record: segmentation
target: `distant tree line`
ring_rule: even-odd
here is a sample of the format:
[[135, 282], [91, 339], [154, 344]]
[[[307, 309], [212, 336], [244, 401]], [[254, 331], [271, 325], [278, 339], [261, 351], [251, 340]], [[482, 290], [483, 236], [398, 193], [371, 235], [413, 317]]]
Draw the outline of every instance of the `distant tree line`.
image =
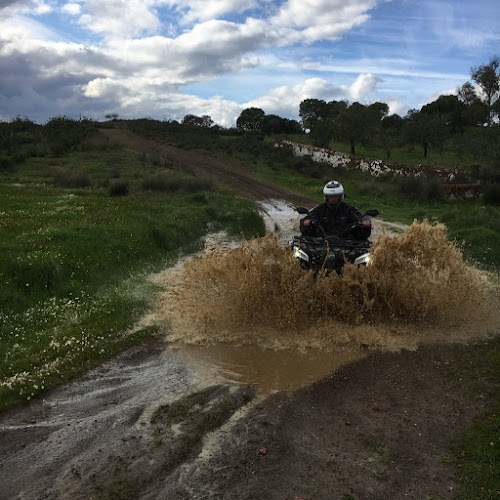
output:
[[13, 170], [28, 157], [61, 156], [74, 149], [84, 150], [90, 133], [95, 129], [96, 124], [91, 120], [84, 118], [76, 120], [63, 116], [50, 119], [45, 125], [35, 123], [27, 118], [19, 117], [9, 122], [0, 122], [0, 171]]
[[412, 109], [403, 117], [396, 114], [389, 115], [389, 110], [386, 104], [378, 102], [368, 105], [364, 105], [357, 102], [337, 101], [326, 102], [318, 99], [307, 99], [301, 102], [299, 110], [303, 128], [309, 131], [316, 145], [327, 147], [332, 140], [349, 143], [351, 154], [355, 154], [358, 144], [383, 149], [388, 160], [395, 148], [407, 147], [410, 151], [420, 146], [423, 157], [427, 157], [430, 148], [442, 154], [444, 148], [454, 151], [459, 158], [470, 156], [495, 162], [500, 161], [500, 59], [496, 55], [486, 64], [471, 69], [471, 79], [476, 85], [466, 81], [457, 91], [457, 95], [441, 95], [435, 101], [423, 106], [421, 110]]
[[301, 123], [274, 115], [266, 115], [262, 109], [251, 107], [243, 110], [236, 122], [238, 130], [247, 133], [276, 134], [298, 134], [307, 132], [316, 146], [327, 147], [333, 142], [343, 142], [349, 145], [351, 154], [355, 154], [359, 145], [383, 150], [388, 160], [395, 148], [405, 148], [410, 151], [420, 148], [423, 158], [427, 157], [430, 149], [441, 154], [444, 150], [454, 152], [458, 159], [467, 158], [496, 165], [500, 160], [500, 58], [494, 55], [488, 63], [471, 69], [471, 80], [458, 87], [456, 95], [442, 95], [419, 110], [411, 109], [404, 117], [397, 114], [389, 115], [389, 106], [381, 102], [365, 105], [358, 102], [350, 103], [344, 100], [327, 102], [319, 99], [307, 99], [301, 102], [299, 108]]

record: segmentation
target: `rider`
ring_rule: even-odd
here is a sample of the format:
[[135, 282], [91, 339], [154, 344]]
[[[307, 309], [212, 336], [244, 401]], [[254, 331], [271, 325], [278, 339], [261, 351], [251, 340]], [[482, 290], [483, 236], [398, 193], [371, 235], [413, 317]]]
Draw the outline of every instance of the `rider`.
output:
[[303, 236], [337, 236], [348, 239], [354, 239], [363, 240], [368, 238], [371, 233], [371, 224], [370, 220], [364, 217], [358, 209], [344, 202], [345, 195], [343, 186], [337, 181], [331, 180], [323, 187], [324, 202], [313, 208], [305, 218], [300, 221], [300, 229]]

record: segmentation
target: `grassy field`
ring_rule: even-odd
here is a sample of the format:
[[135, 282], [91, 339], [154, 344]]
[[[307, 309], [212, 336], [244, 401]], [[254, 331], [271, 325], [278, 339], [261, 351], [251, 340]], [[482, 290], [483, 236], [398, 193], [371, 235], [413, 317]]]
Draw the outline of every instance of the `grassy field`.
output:
[[472, 389], [480, 401], [485, 399], [491, 410], [478, 417], [468, 429], [460, 434], [452, 444], [451, 448], [452, 456], [449, 463], [457, 466], [461, 482], [461, 487], [456, 495], [456, 500], [489, 500], [500, 497], [500, 336], [488, 343], [469, 350], [469, 355], [459, 366], [448, 366], [449, 376], [461, 380], [468, 380], [475, 371], [477, 381]]
[[29, 158], [18, 171], [0, 173], [0, 373], [0, 410], [15, 403], [28, 400], [45, 388], [54, 386], [100, 362], [126, 347], [150, 337], [155, 332], [134, 326], [154, 300], [155, 290], [147, 275], [174, 263], [180, 254], [194, 251], [200, 247], [201, 238], [209, 231], [224, 229], [237, 236], [243, 231], [247, 236], [264, 233], [263, 223], [252, 202], [159, 164], [156, 158], [122, 149], [98, 147], [85, 152], [74, 152], [64, 158]]
[[[390, 148], [390, 154], [388, 159], [387, 151], [380, 146], [357, 143], [355, 147], [356, 155], [363, 158], [378, 159], [405, 165], [421, 165], [425, 166], [452, 169], [458, 166], [462, 171], [474, 173], [496, 173], [498, 180], [498, 150], [500, 138], [498, 129], [484, 130], [473, 127], [465, 128], [463, 135], [457, 134], [447, 139], [441, 149], [430, 146], [425, 157], [423, 147], [417, 143], [413, 144], [405, 144], [401, 140]], [[300, 143], [315, 145], [315, 139], [311, 134], [283, 136], [266, 136], [267, 143], [273, 143], [284, 139]], [[351, 151], [349, 143], [333, 139], [327, 145], [330, 150], [346, 153]]]
[[[347, 201], [363, 210], [370, 208], [378, 208], [383, 219], [410, 224], [415, 219], [439, 220], [448, 226], [450, 238], [464, 245], [464, 252], [467, 258], [474, 260], [480, 266], [490, 268], [500, 268], [500, 204], [487, 204], [482, 201], [447, 200], [443, 187], [432, 181], [415, 181], [394, 177], [375, 178], [365, 173], [332, 168], [325, 164], [315, 163], [308, 157], [294, 158], [287, 150], [272, 147], [277, 140], [284, 139], [307, 142], [308, 136], [221, 135], [209, 130], [194, 131], [188, 128], [150, 120], [126, 122], [126, 126], [137, 132], [160, 142], [164, 141], [184, 148], [206, 150], [228, 157], [228, 161], [237, 158], [247, 166], [248, 171], [277, 184], [307, 195], [320, 201], [322, 197], [321, 192], [323, 184], [334, 177], [346, 186]], [[437, 166], [444, 166], [438, 161]]]

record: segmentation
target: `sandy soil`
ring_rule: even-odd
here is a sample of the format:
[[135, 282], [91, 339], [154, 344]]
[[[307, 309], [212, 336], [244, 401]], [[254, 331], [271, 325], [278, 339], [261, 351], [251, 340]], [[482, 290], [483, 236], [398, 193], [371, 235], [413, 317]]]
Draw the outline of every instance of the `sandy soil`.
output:
[[[221, 371], [196, 370], [164, 345], [142, 345], [129, 350], [64, 387], [52, 391], [22, 407], [15, 408], [0, 416], [0, 500], [81, 499], [250, 499], [359, 500], [453, 498], [457, 485], [456, 468], [446, 460], [450, 440], [484, 409], [487, 384], [475, 371], [469, 348], [460, 345], [428, 346], [398, 353], [375, 353], [352, 363], [303, 388], [266, 396], [243, 384], [230, 384]], [[122, 131], [106, 131], [111, 137], [143, 150], [159, 151], [179, 166], [189, 166], [202, 176], [208, 168], [219, 181], [259, 200], [282, 198], [306, 205], [312, 201], [252, 178], [237, 165], [225, 165], [216, 156], [204, 155], [202, 160], [197, 153], [159, 145]], [[296, 372], [306, 369], [304, 364], [296, 362]], [[278, 225], [285, 229], [289, 221], [281, 220]]]

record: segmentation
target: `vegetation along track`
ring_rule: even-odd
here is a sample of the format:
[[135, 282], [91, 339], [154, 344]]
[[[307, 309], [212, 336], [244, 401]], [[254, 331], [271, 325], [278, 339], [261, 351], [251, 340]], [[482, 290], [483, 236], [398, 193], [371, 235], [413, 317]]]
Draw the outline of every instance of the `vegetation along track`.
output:
[[205, 151], [187, 150], [165, 144], [161, 144], [138, 135], [128, 130], [122, 129], [103, 129], [99, 131], [113, 142], [146, 153], [156, 153], [164, 160], [183, 170], [189, 171], [195, 175], [205, 177], [254, 200], [277, 199], [285, 199], [297, 204], [314, 205], [317, 201], [285, 188], [277, 186], [257, 178], [243, 168], [239, 162], [227, 160]]

